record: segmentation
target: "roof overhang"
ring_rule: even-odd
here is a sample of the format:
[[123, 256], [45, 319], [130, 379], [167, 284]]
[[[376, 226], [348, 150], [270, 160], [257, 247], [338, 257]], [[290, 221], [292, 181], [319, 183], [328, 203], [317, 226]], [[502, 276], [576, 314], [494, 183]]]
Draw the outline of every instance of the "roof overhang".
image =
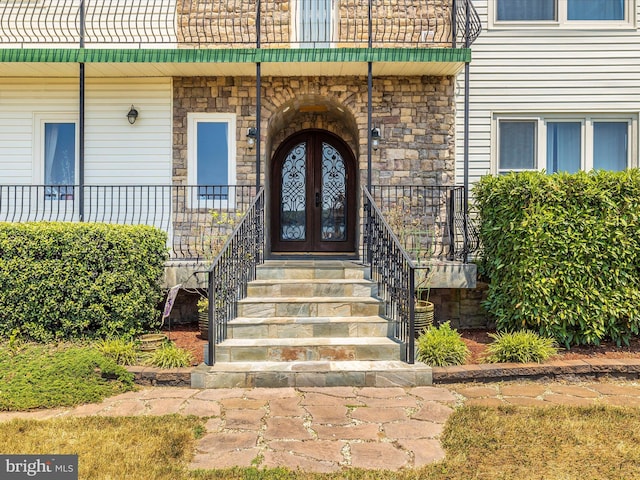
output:
[[419, 76], [424, 75], [445, 76], [457, 74], [471, 58], [471, 50], [464, 48], [374, 48], [276, 49], [51, 49], [47, 48], [21, 49], [0, 49], [0, 77], [78, 77], [77, 63], [85, 63], [86, 75], [92, 77], [167, 77], [190, 76], [256, 76], [256, 63], [261, 63], [261, 75], [266, 76], [349, 76], [366, 75], [368, 61], [373, 63], [372, 71], [375, 76]]

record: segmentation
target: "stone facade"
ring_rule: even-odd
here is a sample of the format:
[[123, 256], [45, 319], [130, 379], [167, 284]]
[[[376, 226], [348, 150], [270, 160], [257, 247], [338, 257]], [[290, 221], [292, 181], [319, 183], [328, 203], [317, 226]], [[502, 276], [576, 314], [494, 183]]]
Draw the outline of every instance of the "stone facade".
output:
[[[454, 77], [376, 77], [373, 81], [372, 112], [374, 126], [380, 128], [382, 137], [379, 150], [372, 154], [372, 175], [374, 184], [389, 185], [445, 185], [454, 183], [455, 164], [454, 149], [455, 120]], [[289, 135], [306, 128], [324, 129], [339, 135], [352, 149], [359, 165], [361, 182], [366, 178], [367, 162], [367, 77], [323, 77], [262, 77], [262, 134], [261, 183], [265, 185], [270, 169], [270, 160], [277, 148]], [[256, 124], [256, 79], [252, 77], [174, 77], [173, 184], [183, 185], [187, 183], [187, 112], [214, 112], [235, 113], [237, 122], [237, 183], [247, 185], [256, 184], [256, 168], [255, 149], [249, 149], [246, 140], [246, 130]]]
[[[181, 47], [189, 48], [206, 46], [210, 48], [239, 47], [251, 48], [256, 45], [259, 30], [262, 46], [270, 48], [286, 48], [300, 46], [305, 36], [302, 30], [318, 29], [307, 16], [299, 21], [301, 4], [300, 0], [261, 0], [260, 5], [261, 15], [259, 29], [257, 24], [256, 0], [177, 0], [177, 39]], [[451, 17], [451, 0], [381, 0], [372, 3], [372, 35], [373, 47], [452, 47]], [[328, 33], [332, 47], [367, 47], [369, 36], [369, 0], [334, 0], [334, 11], [330, 12]]]
[[452, 328], [461, 329], [479, 329], [494, 328], [494, 322], [481, 304], [487, 298], [488, 284], [480, 282], [478, 282], [476, 288], [468, 289], [457, 289], [435, 288], [431, 290], [429, 299], [434, 303], [435, 309], [435, 319], [436, 323], [442, 323], [450, 320]]

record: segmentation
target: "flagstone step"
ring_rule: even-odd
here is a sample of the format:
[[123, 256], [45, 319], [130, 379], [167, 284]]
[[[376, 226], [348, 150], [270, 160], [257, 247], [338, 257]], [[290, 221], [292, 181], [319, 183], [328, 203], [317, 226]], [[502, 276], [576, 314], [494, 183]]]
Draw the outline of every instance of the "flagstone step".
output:
[[243, 338], [247, 339], [270, 338], [338, 337], [388, 337], [392, 332], [393, 324], [387, 320], [377, 315], [375, 316], [332, 317], [272, 317], [262, 318], [238, 317], [228, 323], [227, 338]]
[[363, 266], [351, 261], [329, 260], [316, 261], [312, 260], [272, 260], [258, 266], [256, 272], [256, 280], [288, 279], [363, 279], [368, 277]]
[[330, 361], [371, 360], [399, 360], [401, 355], [401, 345], [392, 339], [384, 337], [353, 337], [349, 338], [335, 337], [316, 337], [312, 338], [278, 338], [244, 339], [228, 339], [216, 346], [216, 362], [266, 362], [317, 361], [321, 360]]
[[243, 388], [318, 387], [352, 386], [357, 387], [405, 387], [432, 385], [432, 368], [422, 363], [410, 364], [396, 360], [394, 361], [305, 361], [283, 362], [219, 362], [212, 366], [202, 365], [195, 369], [191, 377], [191, 388]]
[[286, 316], [301, 317], [322, 316], [326, 317], [335, 316], [372, 316], [381, 314], [381, 304], [378, 299], [371, 297], [248, 297], [238, 302], [238, 317], [279, 317]]
[[248, 285], [247, 294], [250, 298], [259, 296], [268, 297], [276, 297], [280, 296], [287, 297], [314, 297], [319, 296], [326, 297], [330, 296], [343, 297], [369, 297], [377, 295], [377, 285], [369, 280], [363, 279], [344, 279], [267, 279], [253, 281]]

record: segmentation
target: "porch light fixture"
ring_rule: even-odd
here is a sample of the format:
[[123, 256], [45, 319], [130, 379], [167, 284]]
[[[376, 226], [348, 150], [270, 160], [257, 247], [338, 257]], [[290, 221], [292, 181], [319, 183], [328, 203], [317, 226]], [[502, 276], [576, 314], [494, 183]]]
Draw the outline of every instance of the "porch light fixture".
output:
[[257, 137], [257, 129], [254, 127], [249, 127], [247, 131], [246, 138], [247, 136], [247, 143], [250, 150], [254, 147]]
[[377, 151], [379, 147], [379, 142], [381, 138], [380, 129], [376, 127], [373, 127], [371, 131], [371, 140], [372, 150]]
[[135, 106], [131, 105], [131, 108], [127, 115], [128, 122], [132, 125], [136, 122], [138, 115], [138, 111], [133, 107]]

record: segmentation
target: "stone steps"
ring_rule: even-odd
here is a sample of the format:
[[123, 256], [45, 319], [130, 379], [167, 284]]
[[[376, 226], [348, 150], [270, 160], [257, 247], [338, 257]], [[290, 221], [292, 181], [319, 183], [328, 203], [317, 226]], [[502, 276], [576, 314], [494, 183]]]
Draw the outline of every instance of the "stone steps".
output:
[[409, 365], [403, 362], [404, 347], [392, 337], [394, 324], [381, 316], [382, 303], [376, 298], [377, 285], [368, 279], [365, 269], [355, 263], [330, 260], [286, 261], [268, 261], [257, 269], [257, 279], [249, 284], [246, 298], [238, 302], [237, 317], [227, 324], [227, 339], [215, 346], [216, 363], [212, 366], [201, 365], [192, 375], [192, 385], [197, 388], [332, 386], [410, 386], [431, 384], [431, 368], [423, 364]]

